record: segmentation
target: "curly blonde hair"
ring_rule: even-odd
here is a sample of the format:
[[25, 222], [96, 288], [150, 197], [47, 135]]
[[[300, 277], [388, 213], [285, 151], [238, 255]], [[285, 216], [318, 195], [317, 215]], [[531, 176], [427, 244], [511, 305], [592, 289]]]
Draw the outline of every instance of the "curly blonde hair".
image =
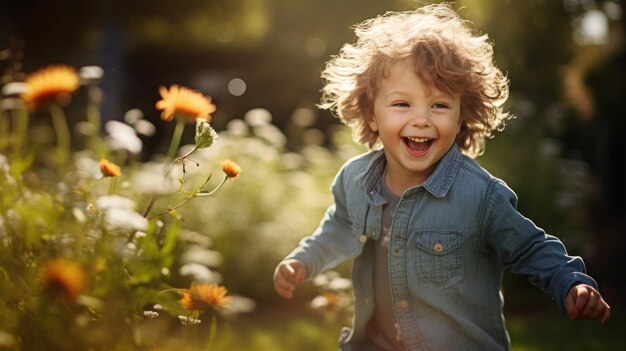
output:
[[356, 43], [344, 45], [337, 56], [328, 61], [322, 75], [324, 82], [320, 107], [329, 109], [345, 124], [352, 128], [355, 140], [371, 149], [381, 146], [377, 133], [367, 126], [374, 114], [374, 102], [382, 78], [387, 76], [390, 66], [396, 62], [409, 59], [414, 63], [416, 73], [426, 83], [448, 93], [461, 93], [461, 129], [455, 140], [461, 151], [471, 157], [476, 157], [483, 153], [485, 146], [485, 138], [492, 136], [494, 131], [503, 129], [510, 115], [501, 108], [508, 97], [508, 80], [494, 64], [492, 44], [486, 35], [474, 35], [466, 24], [448, 4], [436, 4], [422, 7], [414, 11], [402, 12], [391, 12], [363, 22], [355, 27]]

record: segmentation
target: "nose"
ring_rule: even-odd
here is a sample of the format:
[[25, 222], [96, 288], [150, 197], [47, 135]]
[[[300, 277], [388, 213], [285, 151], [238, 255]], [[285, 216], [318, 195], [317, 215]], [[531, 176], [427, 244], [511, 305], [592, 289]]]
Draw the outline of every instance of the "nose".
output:
[[427, 109], [419, 108], [415, 108], [411, 121], [411, 124], [416, 127], [422, 128], [428, 126], [429, 122], [428, 112]]

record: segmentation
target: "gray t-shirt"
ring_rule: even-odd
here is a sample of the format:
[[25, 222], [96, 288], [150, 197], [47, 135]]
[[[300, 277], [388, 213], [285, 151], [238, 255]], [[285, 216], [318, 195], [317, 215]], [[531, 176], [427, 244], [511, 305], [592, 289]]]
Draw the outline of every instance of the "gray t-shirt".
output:
[[389, 190], [384, 181], [385, 177], [381, 177], [381, 194], [387, 202], [383, 209], [382, 220], [382, 229], [380, 238], [374, 244], [375, 259], [374, 270], [375, 307], [373, 317], [369, 324], [369, 337], [372, 343], [385, 350], [394, 351], [398, 351], [405, 350], [397, 324], [392, 302], [389, 277], [388, 256], [388, 249], [394, 212], [400, 199]]

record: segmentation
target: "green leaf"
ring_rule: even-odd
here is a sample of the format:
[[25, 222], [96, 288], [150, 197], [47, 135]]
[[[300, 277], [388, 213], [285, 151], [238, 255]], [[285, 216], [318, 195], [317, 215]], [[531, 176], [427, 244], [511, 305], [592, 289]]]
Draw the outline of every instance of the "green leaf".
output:
[[196, 148], [200, 149], [201, 148], [207, 148], [213, 145], [218, 137], [216, 132], [210, 125], [207, 121], [200, 119], [196, 120], [196, 127], [195, 142]]
[[174, 221], [176, 222], [171, 223], [166, 230], [165, 235], [163, 246], [161, 250], [162, 263], [163, 267], [170, 267], [173, 263], [175, 258], [174, 253], [179, 233], [180, 233], [180, 225], [178, 221]]

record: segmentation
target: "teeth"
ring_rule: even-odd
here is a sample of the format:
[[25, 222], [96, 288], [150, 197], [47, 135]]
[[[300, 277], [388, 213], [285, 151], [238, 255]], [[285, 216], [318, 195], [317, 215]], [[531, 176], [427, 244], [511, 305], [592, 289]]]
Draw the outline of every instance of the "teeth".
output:
[[412, 137], [408, 137], [406, 138], [412, 141], [417, 143], [421, 143], [426, 142], [432, 140], [429, 138], [422, 138]]

